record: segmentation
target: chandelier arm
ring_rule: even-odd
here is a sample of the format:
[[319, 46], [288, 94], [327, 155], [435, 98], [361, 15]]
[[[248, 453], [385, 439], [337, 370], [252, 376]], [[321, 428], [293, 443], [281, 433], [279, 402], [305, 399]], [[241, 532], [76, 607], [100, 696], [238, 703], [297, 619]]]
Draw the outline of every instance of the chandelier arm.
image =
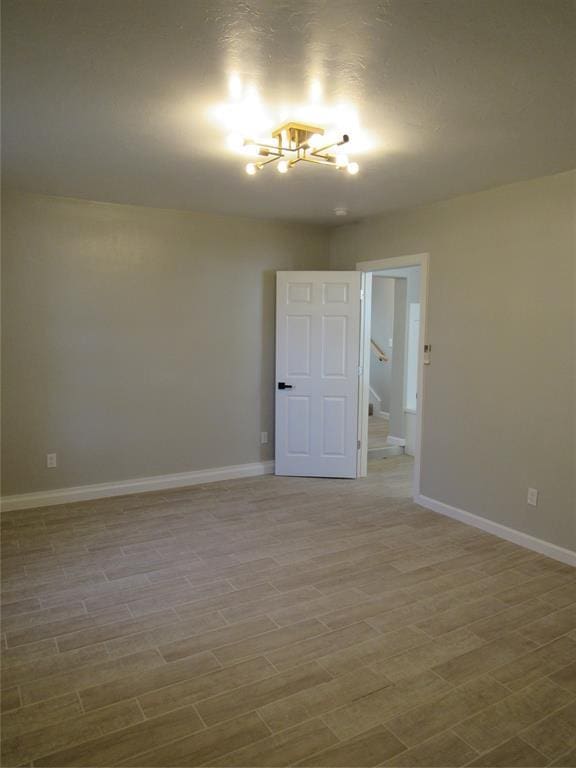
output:
[[327, 153], [311, 153], [306, 157], [316, 158], [330, 162], [335, 162], [335, 155]]
[[[254, 146], [272, 150], [284, 152], [291, 152], [293, 153], [302, 150], [306, 151], [308, 149], [313, 152], [306, 140], [293, 147], [268, 144], [256, 141], [252, 141], [248, 146], [252, 145]], [[321, 151], [342, 142], [333, 142], [333, 143], [315, 151]]]
[[333, 143], [314, 150], [310, 150], [310, 155], [317, 156], [322, 156], [322, 153], [337, 145], [337, 141]]
[[342, 144], [346, 142], [338, 141], [336, 141], [321, 147], [315, 149], [311, 149], [310, 152], [311, 154], [316, 155], [320, 154], [333, 147], [342, 145]]
[[285, 152], [293, 152], [297, 150], [286, 147], [281, 146], [262, 143], [254, 141], [251, 145], [261, 148], [267, 149], [273, 151], [281, 156]]
[[[272, 133], [272, 140], [278, 143], [271, 143], [250, 139], [245, 139], [244, 144], [254, 146], [258, 151], [259, 159], [246, 166], [247, 172], [253, 175], [253, 168], [261, 169], [266, 165], [282, 159], [281, 172], [284, 173], [291, 167], [302, 161], [314, 164], [329, 166], [341, 170], [347, 167], [351, 175], [356, 175], [359, 166], [355, 163], [339, 162], [339, 155], [334, 154], [334, 148], [348, 143], [350, 139], [348, 134], [343, 134], [340, 140], [330, 142], [320, 147], [314, 147], [310, 145], [310, 138], [315, 135], [313, 144], [324, 135], [324, 129], [298, 123], [286, 123]], [[288, 146], [282, 145], [283, 137], [288, 139]]]
[[335, 141], [322, 147], [315, 149], [310, 149], [310, 154], [317, 155], [335, 146], [341, 146], [349, 142], [349, 138], [345, 137], [339, 141]]
[[256, 165], [260, 168], [261, 168], [268, 164], [275, 162], [280, 159], [284, 155], [277, 155], [275, 156], [260, 162], [256, 163]]
[[307, 162], [326, 166], [327, 165], [336, 168], [338, 167], [335, 162], [327, 158], [320, 159], [317, 157], [312, 157], [308, 155], [301, 158], [301, 159]]

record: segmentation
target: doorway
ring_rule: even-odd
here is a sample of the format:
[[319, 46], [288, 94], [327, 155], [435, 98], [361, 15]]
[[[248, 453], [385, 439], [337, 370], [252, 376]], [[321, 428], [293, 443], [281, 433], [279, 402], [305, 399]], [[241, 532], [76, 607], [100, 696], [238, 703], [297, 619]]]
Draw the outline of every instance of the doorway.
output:
[[389, 475], [398, 483], [411, 486], [414, 497], [419, 495], [420, 482], [424, 349], [428, 271], [428, 254], [419, 255], [359, 263], [356, 268], [364, 273], [364, 300], [362, 330], [362, 373], [360, 382], [359, 455], [358, 475], [377, 473], [385, 478]]
[[[358, 264], [355, 271], [277, 272], [276, 331], [276, 401], [275, 474], [289, 476], [354, 478], [368, 475], [369, 423], [371, 354], [375, 354], [379, 363], [390, 363], [394, 358], [403, 361], [391, 378], [401, 375], [401, 381], [394, 391], [401, 394], [390, 398], [387, 425], [382, 396], [373, 416], [380, 419], [379, 430], [372, 429], [372, 438], [384, 437], [386, 447], [393, 445], [399, 457], [413, 454], [413, 493], [418, 497], [420, 486], [420, 455], [423, 396], [423, 362], [422, 347], [425, 337], [428, 256], [420, 255]], [[394, 289], [394, 308], [404, 307], [402, 324], [396, 322], [388, 339], [384, 334], [379, 345], [371, 340], [372, 286], [380, 278], [393, 281]], [[415, 292], [409, 293], [409, 273], [401, 270], [419, 268], [419, 283]], [[415, 354], [406, 353], [412, 342]], [[420, 330], [410, 333], [409, 328]]]

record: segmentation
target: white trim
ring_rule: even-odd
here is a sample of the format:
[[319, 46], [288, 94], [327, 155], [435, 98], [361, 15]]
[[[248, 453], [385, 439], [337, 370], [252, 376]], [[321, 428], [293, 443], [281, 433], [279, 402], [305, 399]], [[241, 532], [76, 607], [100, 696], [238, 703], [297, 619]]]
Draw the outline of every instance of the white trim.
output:
[[[421, 320], [419, 341], [420, 349], [418, 367], [416, 429], [414, 457], [414, 478], [413, 495], [415, 500], [420, 494], [421, 456], [423, 417], [423, 411], [425, 400], [424, 356], [422, 352], [424, 345], [428, 343], [427, 330], [427, 314], [429, 287], [429, 269], [430, 257], [428, 253], [422, 253], [411, 255], [356, 263], [356, 269], [366, 273], [367, 278], [374, 272], [416, 266], [420, 266], [420, 316]], [[361, 446], [359, 453], [359, 476], [367, 475], [368, 417], [368, 412], [359, 411], [359, 438]], [[370, 314], [371, 306], [368, 302], [372, 295], [368, 293], [363, 315], [362, 333], [364, 337], [370, 334]], [[369, 367], [364, 366], [364, 372], [359, 381], [360, 391], [360, 401], [362, 404], [362, 393], [368, 385]]]
[[390, 417], [390, 416], [389, 412], [387, 412], [380, 410], [382, 411], [375, 412], [374, 415], [385, 420], [389, 421]]
[[366, 272], [374, 272], [416, 266], [420, 266], [422, 262], [428, 259], [429, 253], [420, 253], [406, 256], [393, 257], [370, 261], [360, 262], [356, 263], [356, 269]]
[[576, 566], [576, 552], [559, 546], [525, 533], [441, 502], [423, 495], [418, 495], [415, 499], [416, 503], [426, 508], [497, 536], [518, 545], [572, 566]]
[[374, 405], [378, 405], [378, 412], [382, 412], [380, 407], [381, 403], [381, 399], [375, 391], [370, 385], [369, 387], [369, 391], [370, 401], [372, 401]]
[[405, 446], [406, 442], [405, 438], [404, 438], [388, 435], [387, 439], [387, 443], [391, 445], [401, 446]]
[[360, 336], [359, 365], [360, 374], [358, 380], [358, 410], [357, 429], [359, 450], [357, 456], [357, 477], [367, 476], [368, 454], [368, 439], [369, 397], [371, 318], [372, 275], [369, 271], [361, 275]]
[[6, 496], [2, 498], [2, 511], [20, 510], [102, 498], [184, 487], [226, 480], [270, 474], [274, 472], [274, 461], [267, 461], [165, 475], [139, 478], [109, 483], [72, 487], [26, 494]]

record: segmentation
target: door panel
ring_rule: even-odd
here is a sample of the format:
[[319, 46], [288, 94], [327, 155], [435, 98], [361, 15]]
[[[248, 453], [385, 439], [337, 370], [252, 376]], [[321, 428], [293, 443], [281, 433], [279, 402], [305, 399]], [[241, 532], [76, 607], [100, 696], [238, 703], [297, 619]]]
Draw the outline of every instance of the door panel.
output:
[[286, 433], [287, 437], [286, 448], [288, 456], [310, 456], [310, 398], [300, 396], [286, 395]]
[[[359, 272], [278, 272], [277, 276], [276, 377], [276, 474], [286, 475], [341, 477], [357, 477], [358, 394], [358, 373], [360, 342], [360, 286], [361, 276]], [[278, 389], [279, 382], [286, 388]]]
[[286, 376], [293, 377], [309, 377], [311, 374], [311, 343], [312, 319], [310, 315], [290, 315], [286, 317]]
[[322, 358], [322, 376], [325, 378], [331, 378], [335, 377], [346, 378], [347, 328], [347, 316], [322, 316], [322, 338], [321, 342]]
[[346, 398], [340, 397], [329, 396], [322, 399], [323, 410], [322, 413], [322, 435], [323, 439], [322, 456], [345, 456], [346, 448]]

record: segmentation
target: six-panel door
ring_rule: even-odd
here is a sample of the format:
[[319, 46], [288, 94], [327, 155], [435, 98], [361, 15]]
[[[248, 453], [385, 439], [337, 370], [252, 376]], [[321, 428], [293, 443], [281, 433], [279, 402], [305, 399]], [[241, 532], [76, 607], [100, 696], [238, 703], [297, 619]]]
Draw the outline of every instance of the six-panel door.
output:
[[360, 337], [360, 272], [277, 272], [276, 350], [276, 474], [283, 475], [336, 477], [357, 477], [358, 395], [358, 376]]

